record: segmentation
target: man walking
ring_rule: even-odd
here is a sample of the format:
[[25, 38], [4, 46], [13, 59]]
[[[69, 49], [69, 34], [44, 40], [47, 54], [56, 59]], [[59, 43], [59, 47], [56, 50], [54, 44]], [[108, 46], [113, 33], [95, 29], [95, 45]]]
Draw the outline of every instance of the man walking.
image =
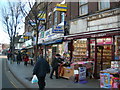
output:
[[50, 73], [50, 78], [53, 79], [52, 77], [55, 70], [55, 76], [57, 80], [58, 78], [58, 67], [62, 62], [60, 58], [62, 56], [60, 54], [56, 54], [56, 55], [51, 64], [52, 68], [51, 75]]
[[40, 57], [38, 57], [38, 61], [37, 61], [33, 70], [33, 75], [36, 75], [38, 79], [39, 90], [44, 90], [45, 86], [45, 79], [46, 75], [50, 70], [49, 64], [48, 63], [44, 58]]
[[22, 60], [21, 54], [19, 50], [18, 52], [17, 57], [17, 65], [18, 63], [19, 65]]

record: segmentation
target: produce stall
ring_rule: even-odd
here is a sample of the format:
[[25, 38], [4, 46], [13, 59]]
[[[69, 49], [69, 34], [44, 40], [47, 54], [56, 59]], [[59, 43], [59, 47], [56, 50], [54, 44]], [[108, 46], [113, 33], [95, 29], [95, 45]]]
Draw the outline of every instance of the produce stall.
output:
[[[75, 62], [70, 65], [70, 67], [67, 67], [63, 66], [61, 70], [60, 76], [68, 79], [72, 76], [74, 76], [75, 72], [75, 70], [78, 70], [79, 73], [78, 74], [81, 74], [79, 69], [81, 68], [79, 67], [86, 67], [87, 70], [90, 69], [93, 71], [93, 61], [82, 61], [80, 62]], [[80, 76], [82, 75], [78, 75]], [[80, 78], [81, 77], [79, 77], [79, 78]]]

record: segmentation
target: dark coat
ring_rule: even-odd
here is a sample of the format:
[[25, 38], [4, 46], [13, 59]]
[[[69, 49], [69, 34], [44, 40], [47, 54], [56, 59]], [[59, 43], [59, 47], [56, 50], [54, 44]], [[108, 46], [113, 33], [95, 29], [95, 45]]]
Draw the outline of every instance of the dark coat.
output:
[[37, 62], [36, 62], [35, 66], [33, 70], [33, 75], [35, 75], [39, 77], [43, 77], [46, 76], [47, 73], [50, 72], [50, 67], [47, 61], [43, 58], [39, 57]]
[[52, 61], [51, 66], [54, 68], [58, 68], [59, 64], [62, 63], [61, 59], [59, 58], [54, 58]]
[[22, 61], [22, 58], [20, 53], [17, 54], [17, 59], [18, 61]]

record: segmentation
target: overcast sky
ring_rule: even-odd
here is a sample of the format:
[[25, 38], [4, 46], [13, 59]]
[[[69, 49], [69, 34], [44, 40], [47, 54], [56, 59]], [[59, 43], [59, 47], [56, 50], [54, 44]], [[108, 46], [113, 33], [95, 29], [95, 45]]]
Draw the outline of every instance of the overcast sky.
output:
[[[9, 43], [9, 38], [8, 34], [3, 31], [5, 30], [2, 23], [1, 21], [2, 19], [1, 13], [3, 12], [0, 11], [0, 43]], [[5, 7], [3, 6], [7, 7], [7, 2], [8, 0], [0, 0], [0, 9], [1, 11], [1, 8]], [[24, 30], [24, 23], [19, 26], [20, 27], [22, 28], [19, 30], [19, 32], [20, 35], [23, 34]], [[11, 2], [17, 2], [19, 0], [9, 0]], [[24, 2], [27, 1], [29, 1], [27, 0], [20, 0]], [[30, 0], [30, 1], [34, 2], [34, 0]], [[24, 22], [24, 19], [23, 20]]]

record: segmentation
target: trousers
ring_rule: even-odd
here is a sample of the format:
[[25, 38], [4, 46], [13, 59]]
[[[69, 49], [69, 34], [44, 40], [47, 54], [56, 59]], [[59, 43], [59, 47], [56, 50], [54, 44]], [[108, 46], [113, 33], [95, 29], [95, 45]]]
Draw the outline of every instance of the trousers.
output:
[[55, 77], [58, 78], [58, 68], [52, 68], [51, 75], [50, 73], [50, 77], [51, 79], [55, 70]]
[[44, 90], [45, 88], [46, 83], [45, 82], [45, 76], [37, 76], [38, 80], [39, 90]]

